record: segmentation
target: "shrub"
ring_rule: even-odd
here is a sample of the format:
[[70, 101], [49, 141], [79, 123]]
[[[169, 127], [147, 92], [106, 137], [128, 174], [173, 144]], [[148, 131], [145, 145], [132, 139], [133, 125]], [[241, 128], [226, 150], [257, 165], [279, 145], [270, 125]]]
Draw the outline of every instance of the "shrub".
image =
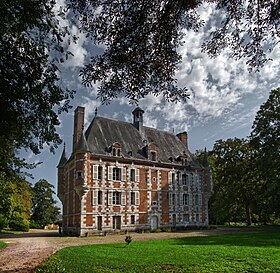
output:
[[127, 237], [126, 235], [125, 241], [127, 244], [128, 246], [132, 241], [132, 237], [128, 235]]
[[14, 219], [10, 220], [9, 225], [10, 229], [14, 230], [15, 231], [21, 231], [28, 232], [29, 230], [29, 221], [25, 219], [15, 218], [17, 219]]
[[40, 224], [39, 224], [33, 220], [31, 220], [30, 223], [30, 228], [37, 229], [41, 229], [41, 228]]
[[8, 223], [7, 219], [4, 215], [0, 214], [0, 230], [4, 228], [8, 225]]

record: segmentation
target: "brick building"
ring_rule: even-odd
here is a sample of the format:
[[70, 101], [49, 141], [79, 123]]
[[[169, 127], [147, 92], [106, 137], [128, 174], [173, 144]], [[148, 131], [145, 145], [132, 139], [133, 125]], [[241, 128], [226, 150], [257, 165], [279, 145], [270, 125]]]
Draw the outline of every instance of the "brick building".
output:
[[154, 229], [162, 227], [170, 227], [182, 229], [194, 226], [208, 226], [208, 201], [212, 191], [212, 177], [211, 170], [206, 156], [203, 164], [198, 163], [188, 151], [188, 136], [186, 132], [175, 134], [144, 126], [144, 111], [138, 107], [133, 111], [133, 123], [118, 121], [102, 117], [96, 116], [84, 133], [84, 107], [76, 107], [74, 118], [73, 146], [71, 155], [68, 159], [64, 149], [58, 167], [58, 195], [63, 205], [63, 231], [81, 235], [104, 231], [123, 230]]

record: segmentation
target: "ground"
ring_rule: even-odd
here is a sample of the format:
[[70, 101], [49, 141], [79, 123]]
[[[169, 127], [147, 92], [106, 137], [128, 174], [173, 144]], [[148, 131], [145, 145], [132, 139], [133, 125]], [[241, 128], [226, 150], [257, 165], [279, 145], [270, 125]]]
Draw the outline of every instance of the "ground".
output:
[[[125, 235], [94, 236], [85, 238], [73, 237], [59, 237], [58, 231], [37, 230], [30, 230], [30, 232], [16, 235], [8, 234], [0, 234], [0, 240], [4, 241], [7, 245], [7, 246], [4, 250], [0, 251], [0, 272], [3, 273], [15, 273], [13, 272], [27, 273], [33, 272], [37, 266], [58, 250], [66, 246], [69, 246], [85, 244], [102, 244], [119, 242], [121, 243], [125, 243]], [[136, 241], [155, 239], [162, 239], [195, 236], [204, 236], [222, 234], [237, 232], [248, 231], [248, 229], [228, 228], [218, 228], [218, 229], [195, 231], [176, 232], [168, 233], [145, 233], [141, 234], [135, 233], [131, 233], [132, 239]]]

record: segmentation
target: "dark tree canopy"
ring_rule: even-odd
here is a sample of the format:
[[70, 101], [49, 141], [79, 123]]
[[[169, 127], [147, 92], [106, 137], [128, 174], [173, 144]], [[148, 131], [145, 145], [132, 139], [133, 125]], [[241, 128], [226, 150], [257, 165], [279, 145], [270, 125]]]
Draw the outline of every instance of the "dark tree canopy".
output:
[[229, 139], [216, 141], [210, 156], [213, 169], [214, 179], [214, 194], [211, 199], [210, 212], [210, 216], [219, 222], [230, 221], [244, 221], [246, 214], [247, 223], [251, 223], [251, 219], [257, 221], [264, 223], [272, 222], [280, 217], [280, 125], [280, 88], [271, 91], [268, 99], [260, 108], [254, 121], [251, 134], [248, 139]]
[[252, 0], [229, 1], [225, 0], [162, 0], [146, 1], [138, 0], [132, 1], [120, 0], [68, 0], [69, 5], [78, 17], [81, 30], [86, 32], [88, 36], [93, 39], [94, 43], [106, 45], [106, 49], [102, 55], [92, 57], [91, 61], [80, 71], [84, 85], [90, 86], [97, 81], [100, 81], [99, 96], [103, 102], [107, 102], [122, 93], [132, 102], [136, 102], [141, 98], [150, 93], [157, 95], [163, 94], [166, 99], [173, 101], [185, 101], [188, 97], [187, 88], [179, 88], [174, 77], [176, 69], [181, 60], [181, 56], [177, 51], [177, 47], [181, 44], [185, 29], [198, 30], [204, 23], [200, 18], [196, 9], [203, 4], [213, 4], [225, 17], [212, 33], [209, 41], [205, 41], [202, 48], [212, 56], [217, 56], [224, 48], [230, 48], [234, 57], [239, 58], [243, 57], [247, 58], [248, 67], [259, 69], [267, 60], [266, 53], [273, 48], [280, 38], [280, 19], [279, 14], [280, 6], [279, 1], [265, 0], [260, 1]]
[[1, 0], [0, 5], [1, 18], [0, 27], [0, 80], [1, 84], [0, 97], [0, 171], [6, 172], [18, 166], [22, 166], [23, 161], [16, 159], [16, 150], [22, 148], [30, 149], [37, 154], [44, 144], [49, 145], [53, 150], [61, 141], [55, 127], [59, 125], [58, 113], [65, 111], [69, 108], [69, 101], [73, 96], [73, 92], [62, 86], [60, 80], [57, 66], [58, 62], [51, 56], [51, 52], [55, 52], [63, 58], [67, 55], [61, 45], [62, 39], [67, 34], [67, 29], [59, 27], [58, 16], [54, 14], [53, 9], [55, 1], [31, 0], [20, 1], [16, 0]]
[[271, 91], [268, 100], [262, 105], [257, 113], [253, 126], [251, 136], [251, 142], [255, 145], [255, 149], [258, 149], [259, 153], [258, 169], [261, 171], [262, 177], [266, 182], [267, 190], [266, 196], [270, 212], [275, 213], [280, 217], [280, 201], [279, 203], [280, 195], [280, 88]]
[[59, 208], [54, 205], [56, 205], [56, 201], [54, 200], [53, 195], [55, 194], [54, 190], [54, 186], [44, 179], [42, 179], [35, 183], [35, 184], [33, 188], [32, 203], [33, 201], [31, 220], [37, 224], [41, 227], [43, 227], [49, 224], [55, 223], [58, 219], [60, 209]]

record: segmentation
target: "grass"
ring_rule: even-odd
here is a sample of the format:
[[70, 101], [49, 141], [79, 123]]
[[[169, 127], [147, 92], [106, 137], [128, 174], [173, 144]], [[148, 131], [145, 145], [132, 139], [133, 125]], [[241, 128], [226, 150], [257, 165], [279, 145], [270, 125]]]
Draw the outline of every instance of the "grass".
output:
[[267, 232], [262, 233], [235, 234], [204, 237], [193, 237], [164, 240], [160, 240], [137, 242], [133, 241], [128, 247], [124, 244], [94, 245], [67, 247], [59, 251], [55, 254], [36, 271], [48, 273], [55, 272], [79, 273], [85, 272], [89, 273], [94, 272], [208, 272], [280, 272], [280, 232]]
[[0, 250], [5, 248], [6, 245], [5, 244], [3, 241], [0, 241]]
[[15, 231], [8, 229], [3, 229], [1, 230], [0, 231], [0, 235], [3, 234], [21, 234], [24, 232], [20, 231]]

